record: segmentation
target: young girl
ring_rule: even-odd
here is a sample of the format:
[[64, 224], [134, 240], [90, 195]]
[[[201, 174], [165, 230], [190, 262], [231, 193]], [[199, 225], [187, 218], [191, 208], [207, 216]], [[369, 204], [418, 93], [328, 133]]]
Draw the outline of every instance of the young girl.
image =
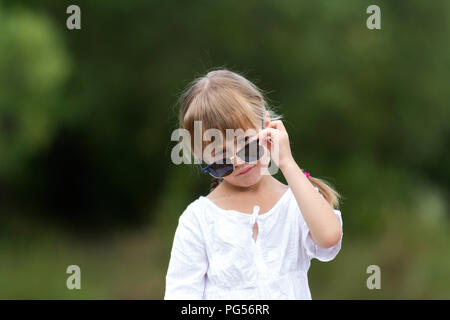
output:
[[[283, 124], [275, 113], [269, 109], [259, 89], [239, 74], [226, 70], [215, 70], [196, 80], [183, 95], [181, 101], [180, 124], [194, 136], [194, 121], [201, 121], [202, 130], [216, 128], [225, 134], [226, 129], [254, 129], [258, 134], [245, 138], [248, 146], [255, 141], [267, 147], [252, 155], [247, 147], [229, 155], [226, 147], [223, 154], [203, 157], [207, 164], [201, 170], [213, 176], [212, 192], [193, 201], [180, 216], [174, 238], [166, 279], [165, 299], [311, 299], [307, 276], [312, 257], [322, 261], [331, 261], [340, 250], [342, 238], [342, 221], [340, 211], [334, 210], [338, 205], [338, 194], [321, 180], [312, 177], [298, 166], [291, 153], [288, 135]], [[270, 175], [259, 154], [264, 153], [267, 157], [273, 143], [278, 143], [278, 154], [271, 158], [281, 170], [288, 184], [283, 184]], [[230, 163], [216, 160], [226, 158]]]

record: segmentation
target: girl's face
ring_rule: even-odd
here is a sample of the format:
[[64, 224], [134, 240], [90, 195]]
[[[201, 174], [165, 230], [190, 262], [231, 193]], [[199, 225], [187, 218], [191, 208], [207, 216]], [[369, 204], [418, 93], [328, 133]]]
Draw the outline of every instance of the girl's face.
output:
[[[213, 155], [215, 161], [225, 157], [229, 158], [234, 157], [232, 158], [234, 165], [234, 171], [223, 178], [226, 182], [238, 187], [249, 187], [259, 182], [262, 177], [264, 172], [267, 172], [267, 165], [270, 159], [270, 156], [266, 149], [264, 149], [264, 155], [259, 160], [249, 163], [244, 161], [235, 154], [241, 149], [241, 148], [247, 144], [252, 135], [245, 135], [242, 137], [235, 137], [233, 141], [228, 141], [224, 146], [223, 151]], [[228, 154], [226, 150], [230, 150]], [[237, 143], [238, 138], [240, 143]]]

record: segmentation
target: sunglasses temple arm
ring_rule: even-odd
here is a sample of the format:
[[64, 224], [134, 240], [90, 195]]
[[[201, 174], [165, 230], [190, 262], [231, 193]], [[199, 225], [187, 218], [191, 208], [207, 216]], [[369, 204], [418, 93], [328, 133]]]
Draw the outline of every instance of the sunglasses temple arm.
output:
[[262, 114], [262, 129], [265, 129], [265, 112], [263, 111], [265, 111], [263, 107]]

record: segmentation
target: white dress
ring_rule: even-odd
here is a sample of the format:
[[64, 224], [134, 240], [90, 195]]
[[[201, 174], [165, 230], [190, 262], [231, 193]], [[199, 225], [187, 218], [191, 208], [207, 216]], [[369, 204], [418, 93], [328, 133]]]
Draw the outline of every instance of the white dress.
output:
[[[253, 214], [244, 213], [239, 211], [222, 209], [208, 198], [201, 196], [187, 207], [180, 217], [174, 238], [166, 279], [166, 289], [164, 299], [214, 299], [218, 300], [247, 299], [311, 299], [307, 276], [311, 258], [315, 258], [321, 261], [330, 261], [336, 256], [341, 247], [342, 237], [336, 245], [330, 248], [320, 248], [311, 238], [308, 227], [302, 215], [292, 191], [289, 187], [271, 210], [259, 215], [259, 206], [255, 203]], [[256, 221], [258, 225], [257, 240], [253, 240], [253, 226]], [[334, 211], [342, 226], [341, 211]]]

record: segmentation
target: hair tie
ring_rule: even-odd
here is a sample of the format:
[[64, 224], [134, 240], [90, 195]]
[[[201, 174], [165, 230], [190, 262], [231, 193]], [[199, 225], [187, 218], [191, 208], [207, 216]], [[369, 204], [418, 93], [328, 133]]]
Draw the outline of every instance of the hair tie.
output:
[[308, 178], [310, 177], [310, 173], [306, 172], [303, 172], [307, 179]]

